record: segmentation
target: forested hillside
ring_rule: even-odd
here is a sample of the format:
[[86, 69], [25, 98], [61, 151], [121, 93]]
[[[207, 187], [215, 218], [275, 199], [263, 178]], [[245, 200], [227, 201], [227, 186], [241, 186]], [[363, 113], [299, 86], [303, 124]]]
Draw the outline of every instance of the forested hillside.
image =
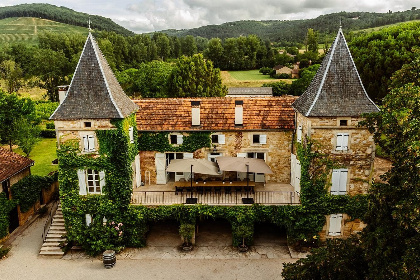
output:
[[98, 30], [113, 31], [120, 34], [129, 35], [134, 33], [117, 24], [110, 19], [105, 17], [78, 12], [68, 8], [47, 4], [23, 4], [12, 6], [0, 7], [0, 19], [15, 17], [33, 17], [47, 19], [63, 23], [79, 26], [88, 27], [88, 20], [90, 17], [91, 23], [91, 27]]
[[226, 38], [244, 36], [254, 34], [263, 39], [267, 39], [274, 42], [303, 42], [308, 28], [311, 28], [323, 34], [335, 34], [341, 21], [344, 31], [350, 31], [381, 26], [396, 23], [412, 20], [420, 19], [420, 9], [414, 9], [408, 11], [383, 13], [354, 12], [350, 13], [344, 12], [330, 14], [320, 16], [314, 19], [286, 21], [279, 20], [261, 21], [254, 21], [254, 20], [230, 22], [219, 25], [210, 25], [192, 29], [178, 30], [165, 30], [160, 32], [173, 36], [183, 37], [187, 35], [200, 36], [206, 38]]

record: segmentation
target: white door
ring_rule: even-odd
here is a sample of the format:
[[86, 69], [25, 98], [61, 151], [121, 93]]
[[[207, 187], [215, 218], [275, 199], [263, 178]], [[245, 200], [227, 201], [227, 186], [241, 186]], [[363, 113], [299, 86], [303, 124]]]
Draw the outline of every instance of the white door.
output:
[[295, 190], [296, 192], [300, 192], [300, 188], [301, 172], [301, 166], [300, 161], [296, 159], [295, 174]]
[[166, 168], [166, 157], [164, 153], [156, 153], [155, 158], [156, 174], [156, 184], [165, 184], [167, 183]]

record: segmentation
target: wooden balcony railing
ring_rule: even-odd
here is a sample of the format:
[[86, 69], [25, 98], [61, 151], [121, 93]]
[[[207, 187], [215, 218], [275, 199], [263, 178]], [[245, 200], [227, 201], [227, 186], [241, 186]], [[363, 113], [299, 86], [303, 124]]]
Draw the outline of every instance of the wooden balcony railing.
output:
[[[161, 205], [184, 204], [186, 203], [186, 199], [191, 197], [191, 192], [159, 191], [135, 191], [132, 196], [131, 203], [135, 205]], [[300, 204], [299, 196], [296, 192], [274, 191], [256, 191], [253, 193], [248, 193], [248, 197], [254, 199], [254, 203], [265, 205], [296, 205]], [[230, 194], [226, 194], [222, 192], [218, 193], [213, 192], [211, 193], [201, 193], [193, 192], [192, 198], [197, 198], [197, 203], [209, 205], [244, 205], [241, 198], [246, 198], [247, 196], [246, 192], [233, 192]]]

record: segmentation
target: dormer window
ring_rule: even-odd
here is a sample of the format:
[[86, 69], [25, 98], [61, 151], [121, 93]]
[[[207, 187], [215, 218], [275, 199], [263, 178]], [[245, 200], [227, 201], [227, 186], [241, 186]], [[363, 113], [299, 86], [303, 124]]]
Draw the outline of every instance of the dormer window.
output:
[[183, 135], [177, 134], [171, 134], [170, 137], [170, 144], [175, 145], [181, 145], [183, 142]]
[[192, 126], [200, 126], [200, 101], [191, 101], [192, 119]]
[[237, 100], [235, 102], [235, 125], [243, 125], [243, 101]]

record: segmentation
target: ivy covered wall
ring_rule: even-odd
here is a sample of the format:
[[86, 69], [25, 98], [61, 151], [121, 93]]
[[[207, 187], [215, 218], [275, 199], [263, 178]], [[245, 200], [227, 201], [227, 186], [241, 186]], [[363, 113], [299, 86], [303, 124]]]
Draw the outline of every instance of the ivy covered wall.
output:
[[[319, 241], [319, 234], [326, 221], [326, 215], [334, 213], [347, 213], [353, 219], [361, 219], [367, 207], [365, 195], [351, 196], [345, 195], [333, 196], [328, 193], [327, 177], [333, 164], [329, 162], [326, 156], [312, 150], [312, 144], [298, 145], [298, 156], [302, 166], [301, 187], [301, 205], [269, 206], [258, 205], [244, 206], [177, 205], [153, 207], [129, 205], [132, 189], [132, 169], [131, 164], [139, 150], [175, 151], [169, 145], [167, 133], [140, 133], [140, 145], [130, 143], [128, 130], [129, 126], [135, 127], [135, 115], [123, 120], [113, 121], [116, 129], [95, 131], [100, 145], [99, 155], [79, 154], [78, 141], [64, 143], [58, 151], [60, 192], [69, 240], [81, 244], [88, 253], [96, 254], [108, 249], [118, 250], [126, 246], [135, 247], [144, 246], [149, 223], [162, 220], [175, 220], [182, 224], [195, 224], [197, 220], [221, 218], [231, 222], [233, 236], [232, 245], [239, 245], [244, 237], [247, 244], [251, 245], [253, 241], [254, 224], [258, 222], [269, 222], [286, 228], [290, 242], [297, 242], [313, 244]], [[105, 171], [105, 184], [102, 195], [79, 195], [77, 169], [92, 169]], [[192, 152], [209, 144], [210, 138], [208, 133], [194, 133], [191, 139], [195, 139], [190, 150], [183, 147], [182, 151]], [[88, 227], [84, 218], [87, 213], [94, 218]], [[323, 168], [315, 168], [319, 164]], [[184, 145], [189, 140], [184, 139]]]

